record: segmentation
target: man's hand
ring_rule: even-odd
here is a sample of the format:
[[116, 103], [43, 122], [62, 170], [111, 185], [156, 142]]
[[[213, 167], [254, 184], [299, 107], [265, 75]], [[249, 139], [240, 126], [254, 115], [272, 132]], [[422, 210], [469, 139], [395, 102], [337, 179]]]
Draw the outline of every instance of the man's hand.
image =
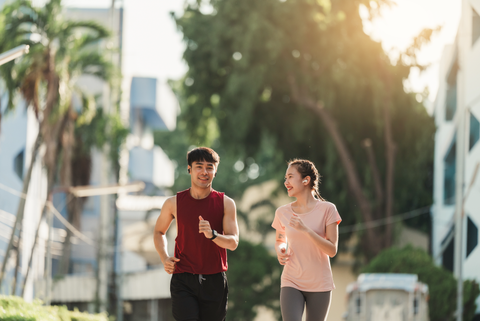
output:
[[203, 219], [202, 216], [199, 216], [199, 233], [204, 233], [205, 237], [209, 239], [210, 239], [213, 237], [213, 233], [209, 222]]
[[173, 273], [175, 269], [175, 264], [181, 260], [175, 257], [169, 257], [165, 260], [164, 265], [164, 267], [165, 271], [169, 274], [173, 274]]

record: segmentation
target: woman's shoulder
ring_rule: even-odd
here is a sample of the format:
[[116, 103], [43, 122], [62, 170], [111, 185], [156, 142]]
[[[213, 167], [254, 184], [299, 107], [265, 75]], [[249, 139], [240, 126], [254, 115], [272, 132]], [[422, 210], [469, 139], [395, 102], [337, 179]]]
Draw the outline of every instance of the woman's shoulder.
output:
[[293, 203], [289, 203], [284, 205], [283, 205], [279, 207], [276, 209], [276, 213], [280, 213], [291, 212], [291, 204]]
[[319, 200], [320, 204], [324, 210], [332, 210], [336, 211], [337, 209], [336, 210], [336, 205], [334, 203], [327, 201], [320, 201]]

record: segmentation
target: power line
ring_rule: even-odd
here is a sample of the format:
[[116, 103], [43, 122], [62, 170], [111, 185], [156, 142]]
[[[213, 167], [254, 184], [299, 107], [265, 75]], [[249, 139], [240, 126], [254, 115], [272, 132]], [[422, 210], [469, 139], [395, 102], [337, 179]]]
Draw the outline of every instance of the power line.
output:
[[[58, 220], [78, 238], [90, 245], [95, 245], [94, 241], [83, 234], [79, 231], [64, 218], [54, 206], [51, 201], [47, 201], [43, 207], [47, 206], [50, 211], [56, 216]], [[1, 183], [0, 184], [0, 189], [1, 189], [24, 199], [27, 199], [27, 195], [23, 193], [17, 191]], [[42, 202], [43, 200], [39, 198], [36, 199]]]
[[358, 231], [377, 227], [398, 222], [422, 215], [430, 212], [430, 205], [425, 207], [419, 208], [414, 210], [393, 216], [389, 218], [384, 218], [367, 222], [341, 227], [339, 229], [339, 234], [350, 232]]

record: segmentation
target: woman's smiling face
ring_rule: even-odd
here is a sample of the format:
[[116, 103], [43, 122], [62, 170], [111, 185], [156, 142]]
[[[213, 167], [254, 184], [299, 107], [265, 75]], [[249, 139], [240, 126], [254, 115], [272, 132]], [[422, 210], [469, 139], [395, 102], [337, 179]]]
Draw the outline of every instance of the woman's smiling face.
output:
[[301, 175], [297, 169], [295, 165], [290, 165], [287, 169], [285, 176], [285, 179], [284, 184], [287, 189], [288, 196], [292, 197], [293, 196], [298, 193], [303, 191], [305, 189], [305, 185], [302, 183], [302, 179]]

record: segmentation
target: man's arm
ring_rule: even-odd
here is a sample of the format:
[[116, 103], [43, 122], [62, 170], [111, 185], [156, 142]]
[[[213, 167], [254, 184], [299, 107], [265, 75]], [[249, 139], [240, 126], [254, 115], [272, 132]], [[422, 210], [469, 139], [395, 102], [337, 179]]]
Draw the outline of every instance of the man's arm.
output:
[[[234, 201], [230, 198], [228, 196], [224, 196], [224, 207], [223, 230], [224, 234], [219, 234], [213, 241], [214, 243], [223, 248], [233, 251], [237, 248], [239, 240], [239, 231], [238, 227], [236, 211], [236, 207]], [[202, 219], [200, 219], [199, 226], [199, 232], [204, 233], [205, 237], [210, 239], [213, 235], [211, 227], [209, 222]]]
[[176, 205], [176, 197], [174, 196], [167, 199], [162, 207], [161, 212], [158, 218], [155, 226], [154, 235], [154, 244], [164, 266], [165, 271], [170, 274], [174, 273], [175, 267], [175, 263], [180, 260], [172, 256], [171, 258], [168, 254], [166, 233], [171, 223], [175, 217]]

